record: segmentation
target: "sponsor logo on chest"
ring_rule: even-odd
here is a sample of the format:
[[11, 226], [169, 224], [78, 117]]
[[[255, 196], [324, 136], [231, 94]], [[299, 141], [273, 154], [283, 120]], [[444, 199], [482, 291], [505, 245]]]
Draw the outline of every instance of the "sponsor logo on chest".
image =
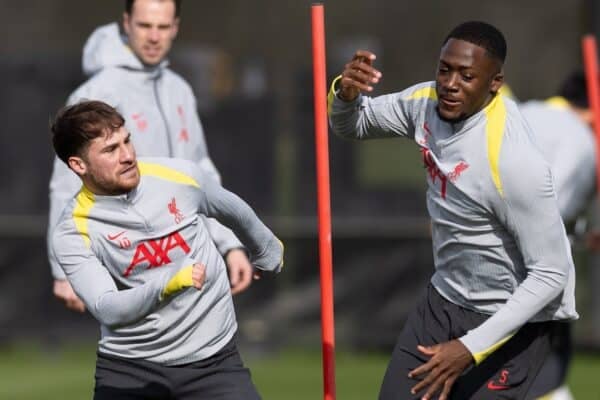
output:
[[191, 249], [185, 240], [178, 231], [161, 238], [153, 240], [148, 240], [138, 244], [136, 248], [133, 256], [129, 265], [122, 275], [127, 278], [137, 267], [143, 266], [148, 269], [159, 267], [172, 262], [170, 255], [179, 248], [184, 254], [188, 254]]
[[469, 168], [469, 164], [465, 161], [462, 160], [455, 164], [451, 171], [446, 174], [440, 169], [431, 151], [427, 146], [428, 143], [432, 135], [431, 131], [426, 122], [422, 125], [425, 132], [424, 140], [420, 140], [419, 143], [421, 144], [420, 151], [422, 155], [423, 164], [427, 171], [427, 175], [433, 185], [439, 185], [440, 189], [440, 196], [444, 199], [446, 198], [447, 190], [447, 181], [454, 183], [459, 179], [463, 172]]

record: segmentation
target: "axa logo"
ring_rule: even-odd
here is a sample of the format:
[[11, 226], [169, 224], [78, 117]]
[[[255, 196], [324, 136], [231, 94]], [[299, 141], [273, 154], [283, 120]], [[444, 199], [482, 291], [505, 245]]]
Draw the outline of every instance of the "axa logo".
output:
[[177, 208], [176, 199], [172, 198], [170, 203], [168, 203], [168, 209], [169, 213], [173, 215], [175, 223], [177, 224], [181, 222], [183, 219], [183, 215], [179, 209]]
[[500, 372], [500, 376], [496, 383], [494, 380], [490, 380], [487, 385], [488, 389], [493, 391], [504, 390], [511, 388], [508, 384], [509, 371], [507, 370], [503, 370]]
[[129, 277], [135, 268], [142, 265], [149, 269], [162, 266], [171, 262], [169, 255], [172, 250], [179, 248], [185, 254], [190, 253], [190, 248], [182, 236], [178, 232], [174, 232], [169, 235], [159, 239], [146, 241], [138, 244], [130, 264], [124, 272], [122, 276]]

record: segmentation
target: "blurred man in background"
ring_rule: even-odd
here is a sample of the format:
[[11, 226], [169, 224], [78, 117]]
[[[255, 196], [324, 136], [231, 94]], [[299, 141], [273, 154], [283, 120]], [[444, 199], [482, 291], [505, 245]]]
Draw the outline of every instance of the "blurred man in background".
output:
[[[585, 76], [581, 70], [570, 74], [562, 83], [557, 96], [541, 101], [528, 101], [520, 105], [521, 112], [531, 127], [538, 146], [544, 157], [550, 164], [561, 216], [569, 232], [573, 233], [576, 223], [576, 219], [584, 213], [594, 194], [596, 178], [596, 160], [594, 136], [592, 128], [592, 115], [588, 102]], [[573, 351], [571, 324], [565, 323], [559, 325], [559, 330], [552, 344], [552, 351], [543, 366], [532, 387], [532, 395], [547, 400], [572, 400], [573, 398], [566, 384], [566, 378]]]
[[383, 75], [372, 66], [376, 55], [367, 51], [358, 51], [332, 86], [330, 97], [330, 120], [335, 134], [356, 139], [404, 137], [414, 140], [420, 148], [428, 177], [427, 204], [431, 219], [435, 271], [425, 296], [411, 313], [399, 337], [381, 386], [380, 399], [524, 399], [529, 398], [531, 385], [550, 351], [550, 342], [561, 321], [576, 319], [574, 291], [574, 270], [568, 241], [556, 200], [550, 169], [533, 144], [529, 127], [513, 101], [497, 94], [504, 81], [503, 65], [506, 55], [506, 43], [502, 33], [489, 24], [472, 20], [455, 27], [444, 40], [439, 58], [435, 82], [420, 83], [397, 93], [370, 98], [360, 93], [372, 91]]
[[78, 296], [102, 326], [96, 365], [94, 400], [132, 399], [202, 399], [244, 400], [260, 398], [238, 353], [235, 338], [237, 324], [225, 265], [199, 216], [204, 215], [223, 221], [243, 239], [254, 264], [260, 270], [279, 272], [283, 263], [283, 246], [245, 202], [216, 183], [191, 161], [171, 158], [147, 158], [138, 160], [124, 119], [114, 108], [100, 101], [84, 101], [61, 109], [52, 126], [52, 141], [57, 155], [82, 181], [82, 188], [67, 204], [52, 234], [51, 243], [56, 258]]
[[[84, 72], [91, 77], [69, 97], [68, 104], [72, 104], [81, 99], [96, 99], [104, 101], [118, 109], [127, 118], [127, 126], [139, 155], [174, 157], [192, 160], [208, 175], [219, 181], [220, 177], [208, 154], [204, 135], [196, 107], [196, 100], [189, 85], [178, 75], [169, 69], [166, 58], [177, 35], [180, 21], [181, 0], [126, 0], [121, 32], [117, 23], [99, 27], [88, 39], [84, 48], [83, 61]], [[251, 283], [253, 271], [242, 245], [231, 232], [213, 220], [208, 220], [209, 230], [226, 262], [234, 294], [246, 289]], [[66, 203], [79, 189], [81, 185], [75, 174], [56, 158], [50, 184], [50, 204], [48, 234], [48, 239]], [[85, 307], [73, 291], [57, 263], [50, 246], [47, 247], [54, 281], [53, 292], [68, 308], [83, 312]]]

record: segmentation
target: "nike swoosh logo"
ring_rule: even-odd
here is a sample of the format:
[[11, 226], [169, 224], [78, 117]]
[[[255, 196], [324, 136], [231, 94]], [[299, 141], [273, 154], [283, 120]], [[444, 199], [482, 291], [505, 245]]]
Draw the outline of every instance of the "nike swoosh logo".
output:
[[118, 238], [118, 237], [122, 235], [127, 231], [123, 231], [114, 235], [109, 235], [111, 234], [107, 235], [107, 236], [109, 240], [114, 240]]
[[505, 390], [510, 388], [510, 386], [496, 384], [492, 381], [489, 381], [487, 385], [487, 388], [490, 390], [495, 390], [493, 391], [501, 390]]

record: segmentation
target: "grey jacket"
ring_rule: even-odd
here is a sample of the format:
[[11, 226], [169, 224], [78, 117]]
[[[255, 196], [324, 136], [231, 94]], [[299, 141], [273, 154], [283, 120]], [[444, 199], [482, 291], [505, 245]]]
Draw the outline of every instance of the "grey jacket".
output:
[[[282, 268], [283, 245], [257, 217], [249, 206], [239, 198], [204, 176], [194, 164], [186, 160], [170, 159], [140, 159], [138, 163], [141, 177], [139, 185], [129, 193], [117, 196], [98, 196], [84, 187], [67, 205], [52, 236], [52, 245], [58, 261], [75, 291], [90, 312], [101, 324], [100, 352], [125, 358], [142, 359], [166, 365], [178, 365], [205, 359], [221, 349], [234, 335], [237, 325], [225, 266], [199, 215], [217, 218], [235, 231], [248, 250], [252, 263], [259, 269], [276, 272]], [[206, 265], [206, 280], [201, 290], [181, 285], [175, 290], [171, 289], [174, 275], [195, 262]]]

